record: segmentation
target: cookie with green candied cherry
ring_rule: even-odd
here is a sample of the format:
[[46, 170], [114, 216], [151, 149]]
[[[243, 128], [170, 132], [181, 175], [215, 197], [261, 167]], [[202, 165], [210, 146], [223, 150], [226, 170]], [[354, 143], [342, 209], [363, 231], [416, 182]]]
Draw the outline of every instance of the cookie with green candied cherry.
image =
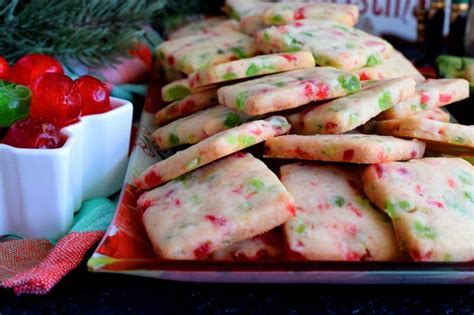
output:
[[189, 75], [188, 80], [190, 88], [198, 88], [223, 82], [275, 73], [298, 69], [315, 67], [314, 59], [311, 52], [300, 51], [302, 52], [264, 55], [232, 61], [212, 66], [204, 70], [195, 72]]
[[294, 213], [293, 199], [274, 173], [261, 161], [246, 153], [237, 153], [203, 167], [181, 178], [172, 181], [151, 191], [142, 194], [137, 203], [140, 210], [143, 214], [143, 223], [155, 251], [160, 258], [180, 260], [189, 259], [207, 259], [209, 255], [233, 245], [271, 230], [291, 218]]
[[474, 166], [464, 160], [457, 158], [425, 158], [404, 163], [398, 162], [371, 165], [365, 171], [362, 178], [365, 192], [371, 201], [389, 215], [394, 225], [399, 245], [410, 254], [411, 258], [417, 261], [474, 261]]
[[152, 135], [155, 143], [159, 149], [163, 150], [178, 146], [185, 144], [192, 144], [197, 143], [217, 133], [226, 129], [232, 128], [250, 120], [251, 117], [242, 112], [229, 108], [223, 105], [217, 105], [217, 106], [209, 108], [179, 119], [172, 122], [155, 130]]
[[383, 63], [383, 61], [391, 56], [393, 52], [393, 48], [387, 41], [368, 34], [362, 31], [339, 23], [323, 20], [303, 19], [289, 24], [276, 27], [271, 27], [257, 32], [256, 38], [260, 49], [266, 53], [287, 52], [291, 52], [304, 50], [312, 52], [317, 64], [323, 66], [332, 66], [344, 70], [349, 71], [368, 66], [372, 66]]
[[415, 81], [410, 78], [396, 78], [384, 80], [365, 82], [361, 91], [314, 107], [305, 112], [303, 119], [304, 123], [304, 127], [299, 131], [305, 134], [340, 134], [354, 129], [364, 124], [372, 118], [396, 104], [410, 97], [415, 92]]
[[177, 80], [163, 86], [161, 90], [162, 99], [166, 102], [170, 102], [182, 99], [190, 95], [191, 94], [200, 92], [214, 88], [212, 86], [208, 86], [201, 88], [194, 89], [189, 86], [188, 79], [186, 78], [184, 79]]
[[411, 61], [406, 58], [398, 51], [394, 51], [394, 53], [388, 58], [383, 61], [383, 63], [377, 65], [367, 66], [354, 70], [353, 73], [357, 74], [361, 81], [372, 80], [377, 80], [394, 78], [403, 77], [410, 77], [419, 82], [425, 80], [425, 78], [416, 68]]
[[219, 103], [243, 111], [252, 116], [294, 108], [307, 104], [313, 101], [327, 100], [356, 92], [360, 89], [360, 83], [358, 78], [353, 74], [329, 67], [316, 67], [312, 68], [300, 69], [272, 75], [218, 88], [218, 95]]
[[224, 34], [230, 32], [234, 32], [239, 30], [239, 23], [233, 19], [229, 19], [225, 17], [210, 17], [204, 19], [189, 23], [172, 31], [168, 36], [169, 39], [175, 39], [188, 36], [195, 35], [219, 35]]
[[324, 20], [328, 20], [352, 27], [358, 22], [359, 12], [357, 5], [333, 3], [306, 3], [296, 2], [294, 3], [276, 3], [271, 6], [264, 12], [263, 17], [264, 23], [268, 25], [282, 25], [287, 24], [296, 20], [307, 19]]
[[469, 97], [469, 81], [462, 79], [431, 79], [417, 83], [414, 95], [403, 101], [394, 105], [393, 107], [382, 113], [376, 118], [379, 120], [384, 120], [401, 118], [416, 114], [424, 111], [444, 106], [465, 99]]
[[408, 117], [399, 120], [396, 128], [385, 130], [377, 129], [377, 132], [387, 134], [393, 135], [398, 137], [419, 139], [425, 141], [429, 150], [435, 151], [447, 154], [462, 156], [472, 156], [474, 153], [474, 126], [469, 126], [423, 118], [412, 117]]
[[236, 127], [222, 131], [202, 141], [174, 154], [166, 159], [148, 167], [139, 177], [134, 180], [135, 186], [139, 189], [150, 189], [163, 184], [171, 180], [218, 159], [249, 147], [273, 137], [288, 133], [290, 127], [286, 119], [280, 116], [273, 116], [264, 120], [257, 120], [248, 122]]
[[392, 225], [388, 217], [373, 207], [362, 191], [359, 168], [301, 163], [284, 165], [280, 168], [281, 180], [294, 199], [296, 208], [296, 215], [284, 224], [284, 233], [289, 249], [298, 256], [308, 260], [359, 261], [376, 260], [380, 261], [393, 260], [399, 258], [399, 254]]
[[415, 159], [423, 157], [425, 149], [425, 142], [414, 140], [406, 140], [388, 136], [369, 135], [357, 134], [342, 134], [340, 135], [286, 135], [270, 139], [265, 142], [265, 151], [264, 156], [270, 158], [279, 158], [323, 161], [368, 164]]
[[196, 35], [183, 37], [162, 42], [157, 48], [157, 54], [158, 58], [161, 62], [187, 74], [206, 68], [212, 65], [221, 63], [237, 59], [247, 58], [256, 55], [259, 51], [255, 40], [247, 35], [237, 32], [228, 32], [228, 33], [217, 35]]
[[161, 109], [155, 113], [155, 124], [158, 126], [162, 126], [167, 124], [179, 118], [187, 116], [201, 110], [214, 106], [218, 104], [217, 93], [217, 88], [207, 90], [190, 94], [184, 98], [176, 101], [172, 103]]

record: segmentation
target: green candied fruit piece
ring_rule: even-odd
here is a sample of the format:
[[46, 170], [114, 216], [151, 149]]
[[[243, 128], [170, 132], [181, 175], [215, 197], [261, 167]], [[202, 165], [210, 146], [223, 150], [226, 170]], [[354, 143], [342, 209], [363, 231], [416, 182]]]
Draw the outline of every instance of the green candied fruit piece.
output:
[[454, 260], [454, 258], [451, 254], [447, 253], [445, 254], [444, 254], [442, 259], [443, 259], [444, 262], [449, 262]]
[[237, 114], [232, 112], [227, 114], [225, 119], [224, 124], [225, 126], [231, 128], [240, 125], [242, 122], [240, 116]]
[[344, 206], [345, 202], [345, 198], [344, 198], [340, 196], [336, 196], [335, 200], [335, 204], [339, 207], [340, 207]]
[[270, 44], [271, 40], [270, 36], [267, 31], [264, 31], [263, 35], [263, 39], [264, 43], [268, 44], [269, 42]]
[[180, 140], [178, 136], [175, 134], [171, 133], [169, 136], [168, 141], [171, 146], [175, 146], [180, 144]]
[[373, 54], [369, 56], [366, 63], [368, 66], [372, 66], [381, 64], [383, 61], [379, 54]]
[[474, 194], [470, 193], [472, 192], [466, 191], [464, 193], [464, 197], [470, 201], [470, 202], [474, 203]]
[[350, 124], [353, 125], [359, 124], [359, 115], [356, 113], [352, 113], [351, 115], [350, 113], [349, 120]]
[[398, 207], [403, 210], [406, 211], [407, 211], [412, 207], [410, 202], [406, 200], [402, 200], [398, 202]]
[[229, 135], [226, 138], [227, 143], [231, 144], [232, 145], [236, 144], [238, 140], [238, 139], [237, 135], [233, 134]]
[[256, 190], [259, 190], [263, 188], [264, 186], [264, 182], [261, 180], [257, 178], [255, 178], [250, 181], [250, 185]]
[[384, 208], [385, 211], [392, 220], [397, 218], [398, 216], [398, 212], [396, 208], [394, 203], [390, 201], [387, 201]]
[[348, 78], [344, 75], [340, 75], [338, 78], [338, 82], [347, 93], [352, 93], [356, 92], [360, 90], [360, 82], [358, 77], [356, 76], [351, 76]]
[[277, 81], [279, 82], [272, 83], [272, 85], [278, 87], [282, 87], [286, 85], [287, 84], [283, 81]]
[[415, 221], [413, 225], [416, 235], [422, 238], [433, 240], [437, 237], [437, 233], [434, 231], [432, 227], [428, 226], [417, 220], [418, 221]]
[[333, 28], [341, 30], [345, 32], [350, 32], [350, 31], [347, 27], [340, 25], [335, 25], [337, 24], [331, 26], [333, 27]]
[[260, 70], [258, 66], [253, 63], [247, 68], [246, 72], [246, 76], [254, 76], [258, 74]]
[[247, 58], [248, 57], [244, 50], [242, 48], [238, 47], [231, 47], [230, 50], [235, 56], [239, 59]]
[[453, 137], [448, 140], [452, 143], [457, 144], [463, 144], [465, 142], [465, 138], [457, 136]]
[[199, 195], [195, 194], [192, 197], [192, 201], [193, 205], [200, 205], [202, 202], [201, 197], [200, 199]]
[[410, 105], [410, 106], [411, 111], [415, 111], [413, 112], [417, 111], [417, 106], [418, 108], [417, 104], [412, 104], [414, 105]]
[[187, 88], [186, 87], [181, 85], [178, 85], [168, 89], [166, 94], [168, 99], [173, 100], [178, 100], [183, 98], [191, 94], [191, 91]]
[[256, 143], [256, 139], [254, 136], [244, 135], [240, 135], [238, 139], [239, 145], [243, 147], [247, 147], [252, 145]]
[[222, 76], [223, 80], [232, 80], [237, 78], [237, 74], [233, 72], [227, 72]]
[[461, 182], [467, 185], [473, 185], [474, 183], [474, 178], [470, 174], [466, 172], [462, 172], [458, 177]]
[[164, 51], [158, 50], [158, 58], [161, 60], [165, 60], [165, 56], [163, 52]]
[[420, 103], [420, 108], [424, 111], [428, 109], [429, 108], [427, 104], [423, 103]]
[[11, 126], [15, 122], [24, 118], [28, 115], [29, 111], [31, 97], [32, 95], [30, 89], [26, 86], [15, 84], [5, 81], [0, 80], [0, 127], [7, 127]]
[[385, 91], [382, 96], [378, 99], [378, 105], [380, 109], [381, 110], [383, 111], [388, 109], [388, 108], [392, 107], [392, 99], [391, 94], [389, 91]]
[[245, 104], [246, 100], [249, 96], [249, 92], [247, 91], [241, 91], [243, 92], [239, 92], [236, 97], [236, 106], [239, 110], [243, 110], [245, 108]]
[[306, 229], [306, 225], [305, 225], [302, 223], [298, 224], [298, 225], [295, 230], [296, 233], [300, 234], [304, 233]]
[[284, 50], [286, 51], [284, 52], [294, 52], [299, 51], [302, 49], [302, 45], [298, 40], [293, 37], [289, 35], [285, 35], [283, 39], [286, 47]]
[[281, 15], [277, 14], [275, 16], [274, 14], [271, 18], [271, 22], [274, 23], [282, 23], [283, 21], [283, 17]]
[[186, 165], [186, 167], [189, 171], [190, 170], [194, 169], [198, 167], [200, 163], [200, 157], [197, 157], [195, 158], [190, 162]]

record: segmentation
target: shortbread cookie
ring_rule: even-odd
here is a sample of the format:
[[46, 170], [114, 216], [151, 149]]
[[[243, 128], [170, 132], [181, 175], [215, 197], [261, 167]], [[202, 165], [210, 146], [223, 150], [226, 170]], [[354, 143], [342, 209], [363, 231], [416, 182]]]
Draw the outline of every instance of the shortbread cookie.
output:
[[228, 62], [212, 66], [207, 69], [195, 72], [189, 75], [188, 79], [189, 85], [193, 88], [197, 88], [222, 82], [275, 73], [304, 68], [310, 68], [315, 66], [314, 59], [311, 52], [301, 52], [265, 55], [242, 59]]
[[157, 112], [155, 115], [155, 122], [157, 126], [161, 126], [166, 124], [179, 118], [184, 117], [191, 114], [204, 109], [214, 106], [218, 104], [217, 95], [217, 89], [211, 89], [204, 91], [195, 93], [188, 96], [180, 100], [173, 102]]
[[366, 66], [370, 66], [381, 64], [383, 60], [390, 57], [393, 52], [393, 48], [387, 41], [368, 34], [360, 30], [330, 21], [305, 19], [294, 22], [290, 24], [276, 27], [272, 27], [259, 31], [256, 36], [260, 49], [267, 53], [300, 51], [301, 50], [308, 50], [312, 52], [315, 58], [316, 64], [324, 66], [331, 66], [349, 71]]
[[359, 14], [357, 5], [330, 3], [305, 3], [297, 2], [295, 3], [276, 3], [266, 10], [263, 15], [264, 23], [268, 25], [282, 25], [287, 24], [296, 20], [307, 19], [324, 20], [328, 20], [352, 27], [357, 23]]
[[213, 260], [238, 261], [250, 261], [274, 259], [281, 256], [283, 252], [280, 234], [276, 228], [268, 232], [255, 236], [249, 239], [237, 242], [222, 249], [213, 252], [209, 257]]
[[296, 215], [284, 224], [284, 230], [289, 249], [310, 260], [360, 261], [361, 260], [394, 260], [399, 256], [392, 225], [387, 217], [373, 207], [364, 195], [361, 188], [360, 175], [357, 168], [347, 168], [325, 165], [295, 163], [281, 166], [281, 180], [295, 200]]
[[[378, 134], [389, 135], [393, 134], [393, 130], [398, 129], [402, 120], [403, 119], [393, 119], [389, 120], [384, 120], [382, 121], [372, 120], [360, 127], [363, 133], [371, 134], [376, 133]], [[439, 108], [434, 108], [434, 109], [423, 111], [414, 115], [408, 117], [419, 119], [429, 119], [444, 122], [450, 122], [450, 114], [446, 112]], [[291, 125], [293, 130], [293, 123], [289, 120]]]
[[414, 140], [406, 140], [393, 137], [385, 136], [354, 134], [345, 134], [341, 135], [314, 135], [310, 136], [298, 135], [287, 135], [269, 139], [265, 143], [265, 151], [264, 156], [270, 158], [280, 158], [310, 160], [370, 164], [421, 158], [424, 154], [425, 146], [425, 142]]
[[408, 251], [413, 259], [419, 261], [474, 261], [474, 167], [466, 161], [456, 158], [426, 158], [419, 160], [413, 160], [406, 163], [397, 162], [373, 165], [367, 168], [363, 175], [364, 190], [372, 202], [385, 211], [392, 219], [395, 229], [399, 245]]
[[138, 201], [138, 207], [143, 213], [143, 223], [156, 253], [163, 259], [198, 259], [205, 258], [214, 251], [224, 248], [232, 244], [255, 236], [268, 231], [288, 220], [295, 212], [292, 198], [273, 172], [261, 161], [246, 153], [238, 153], [192, 172], [183, 178], [175, 180], [142, 195]]
[[377, 65], [373, 66], [367, 66], [353, 71], [358, 75], [361, 81], [372, 80], [378, 80], [402, 77], [409, 77], [413, 78], [417, 82], [425, 80], [424, 76], [417, 70], [413, 64], [398, 51], [394, 51], [394, 53], [388, 58], [384, 60], [382, 64]]
[[184, 174], [218, 159], [239, 151], [268, 139], [288, 132], [290, 127], [286, 119], [280, 116], [274, 116], [264, 120], [258, 120], [246, 123], [237, 127], [218, 133], [182, 151], [180, 151], [166, 159], [158, 162], [148, 168], [134, 181], [135, 185], [138, 189], [149, 189], [167, 182]]
[[396, 78], [365, 83], [362, 90], [358, 93], [353, 94], [315, 107], [304, 114], [304, 134], [340, 134], [354, 129], [364, 124], [372, 118], [396, 104], [410, 97], [415, 92], [415, 81], [410, 78]]
[[228, 19], [224, 17], [211, 17], [198, 21], [192, 22], [171, 32], [168, 37], [170, 39], [175, 39], [187, 36], [194, 35], [221, 35], [229, 32], [233, 32], [238, 31], [239, 27], [239, 23], [232, 19]]
[[254, 39], [241, 33], [235, 32], [230, 32], [220, 35], [202, 35], [188, 36], [172, 40], [165, 41], [158, 46], [157, 51], [158, 57], [162, 62], [171, 66], [177, 70], [188, 74], [208, 67], [215, 64], [226, 62], [232, 60], [245, 58], [253, 56], [258, 53], [257, 45]]
[[459, 150], [459, 155], [464, 151], [474, 153], [474, 126], [467, 126], [458, 124], [443, 122], [427, 119], [421, 119], [408, 117], [400, 120], [398, 127], [389, 131], [377, 129], [377, 132], [389, 134], [400, 137], [413, 138], [419, 139], [427, 142], [427, 148], [434, 151], [438, 151], [449, 154]]
[[360, 83], [358, 78], [354, 75], [343, 71], [328, 67], [318, 67], [289, 71], [284, 73], [271, 75], [256, 79], [222, 87], [218, 91], [218, 97], [221, 104], [244, 111], [250, 115], [258, 115], [297, 107], [308, 103], [312, 101], [331, 99], [355, 92], [360, 89]]
[[218, 105], [182, 118], [174, 121], [154, 131], [152, 135], [156, 145], [162, 150], [186, 144], [192, 144], [197, 143], [213, 135], [226, 129], [232, 128], [250, 120], [250, 117], [244, 113], [227, 107], [223, 105]]
[[415, 94], [403, 101], [395, 105], [391, 108], [380, 115], [377, 119], [382, 120], [401, 118], [408, 116], [427, 110], [447, 105], [469, 97], [469, 82], [463, 79], [432, 79], [417, 83]]
[[265, 2], [242, 0], [226, 1], [224, 9], [229, 16], [240, 21], [240, 31], [252, 36], [258, 31], [266, 27], [266, 26], [263, 22], [263, 14], [265, 10], [274, 4], [269, 2]]

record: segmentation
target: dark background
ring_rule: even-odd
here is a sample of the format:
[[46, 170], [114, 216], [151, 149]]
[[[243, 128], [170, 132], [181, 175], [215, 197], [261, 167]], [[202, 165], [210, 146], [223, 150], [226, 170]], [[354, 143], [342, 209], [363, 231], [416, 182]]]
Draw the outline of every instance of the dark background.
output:
[[16, 296], [10, 291], [0, 289], [0, 315], [12, 314], [49, 313], [74, 314], [119, 314], [128, 313], [135, 314], [148, 313], [173, 314], [365, 314], [474, 314], [474, 286], [448, 285], [347, 285], [247, 284], [205, 284], [168, 281], [110, 274], [88, 273], [84, 263], [80, 268], [69, 275], [46, 296]]

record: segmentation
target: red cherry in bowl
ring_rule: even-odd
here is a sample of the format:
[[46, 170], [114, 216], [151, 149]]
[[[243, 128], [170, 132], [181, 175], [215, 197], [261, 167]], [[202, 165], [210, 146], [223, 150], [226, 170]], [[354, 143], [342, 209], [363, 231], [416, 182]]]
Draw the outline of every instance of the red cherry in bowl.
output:
[[10, 127], [2, 143], [18, 148], [22, 148], [51, 149], [60, 147], [62, 145], [59, 130], [55, 126], [40, 119], [36, 119], [28, 116], [27, 118], [16, 122], [12, 125]]
[[10, 74], [10, 80], [15, 83], [25, 85], [29, 85], [39, 76], [45, 73], [57, 73], [64, 74], [64, 70], [61, 64], [57, 60], [50, 56], [41, 54], [28, 54], [19, 59], [14, 65], [11, 69]]
[[83, 107], [82, 115], [90, 115], [102, 113], [111, 110], [110, 99], [110, 95], [109, 91], [104, 83], [97, 79], [93, 77], [88, 75], [84, 75], [79, 78], [75, 81], [80, 91], [82, 107]]
[[81, 98], [79, 89], [74, 81], [68, 77], [62, 74], [52, 73], [45, 73], [35, 79], [31, 86], [32, 94], [30, 109], [30, 117], [42, 119], [53, 124], [59, 128], [69, 125], [78, 121], [82, 111]]
[[10, 68], [8, 63], [4, 58], [0, 56], [0, 80], [6, 80], [9, 78]]

